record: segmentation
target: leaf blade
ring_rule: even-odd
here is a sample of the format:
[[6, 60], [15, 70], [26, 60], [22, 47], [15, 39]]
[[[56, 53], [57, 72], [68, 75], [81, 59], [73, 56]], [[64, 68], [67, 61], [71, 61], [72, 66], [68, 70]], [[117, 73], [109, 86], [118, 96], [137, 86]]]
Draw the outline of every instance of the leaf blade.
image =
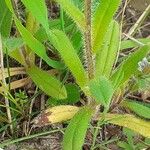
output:
[[121, 74], [125, 74], [122, 77], [121, 82], [120, 80], [120, 85], [118, 87], [123, 84], [137, 71], [138, 67], [138, 62], [144, 58], [146, 56], [150, 49], [150, 46], [148, 45], [146, 45], [140, 48], [136, 51], [128, 56], [128, 58], [122, 63], [119, 66], [114, 72], [111, 77], [112, 83], [118, 76], [119, 73], [120, 75], [120, 70], [123, 70], [121, 72], [123, 73]]
[[95, 53], [99, 50], [102, 45], [103, 40], [109, 26], [109, 24], [111, 21], [116, 11], [119, 6], [120, 2], [120, 0], [101, 0], [101, 1], [95, 12], [93, 20], [93, 42], [92, 44], [93, 48], [93, 52], [95, 52]]
[[73, 46], [72, 45], [72, 44], [69, 39], [64, 32], [63, 32], [59, 30], [51, 30], [49, 33], [49, 37], [50, 41], [54, 47], [58, 50], [66, 65], [71, 71], [72, 74], [75, 78], [78, 84], [82, 87], [84, 87], [86, 85], [87, 81], [87, 75], [83, 66]]
[[66, 10], [66, 12], [75, 22], [79, 27], [80, 29], [84, 31], [85, 29], [85, 17], [83, 13], [73, 4], [74, 3], [69, 0], [54, 0], [59, 3], [64, 10], [65, 12]]
[[11, 30], [12, 16], [12, 15], [7, 6], [5, 2], [5, 0], [1, 0], [0, 3], [0, 32], [2, 36], [3, 37], [7, 38], [9, 35]]
[[63, 64], [60, 63], [60, 62], [50, 59], [46, 53], [46, 51], [44, 45], [41, 43], [35, 38], [33, 36], [28, 30], [24, 27], [23, 26], [17, 18], [15, 16], [15, 22], [18, 29], [22, 36], [22, 37], [26, 43], [31, 49], [34, 52], [44, 60], [48, 65], [53, 67], [54, 68], [62, 69], [63, 68]]
[[135, 117], [136, 116], [126, 114], [122, 115], [116, 114], [107, 114], [107, 119], [109, 120], [106, 120], [110, 123], [121, 126], [128, 128], [144, 136], [144, 137], [148, 137], [149, 139], [150, 135], [150, 122], [148, 121], [143, 120]]
[[137, 102], [129, 100], [125, 100], [121, 103], [121, 107], [122, 106], [129, 109], [134, 112], [138, 115], [144, 118], [149, 119], [150, 119], [150, 104], [148, 108], [148, 106], [143, 104], [144, 103], [138, 102]]
[[109, 78], [110, 75], [114, 64], [116, 59], [117, 53], [118, 53], [120, 37], [119, 26], [117, 22], [113, 20], [110, 25], [109, 29], [106, 34], [105, 38], [104, 42], [105, 41], [101, 49], [97, 54], [96, 59], [96, 76], [105, 76]]
[[94, 79], [89, 82], [89, 88], [92, 95], [94, 97], [97, 102], [103, 104], [107, 109], [109, 105], [113, 94], [113, 88], [110, 82], [107, 78], [103, 77], [99, 78], [101, 79]]
[[31, 66], [33, 67], [27, 68], [27, 72], [31, 78], [39, 88], [43, 91], [48, 95], [53, 97], [57, 99], [65, 99], [67, 96], [65, 87], [61, 84], [61, 82], [54, 77], [50, 75], [46, 72], [35, 66]]
[[85, 107], [81, 109], [73, 118], [67, 128], [64, 136], [63, 145], [63, 150], [80, 150], [84, 141], [85, 136], [87, 128], [88, 128], [88, 124], [90, 120], [92, 115], [92, 111], [91, 108], [87, 107]]
[[22, 0], [23, 4], [27, 7], [25, 8], [28, 8], [31, 13], [32, 13], [39, 23], [41, 23], [44, 28], [48, 31], [49, 29], [48, 18], [46, 5], [44, 0], [37, 0], [39, 1], [35, 0], [30, 1], [32, 0]]

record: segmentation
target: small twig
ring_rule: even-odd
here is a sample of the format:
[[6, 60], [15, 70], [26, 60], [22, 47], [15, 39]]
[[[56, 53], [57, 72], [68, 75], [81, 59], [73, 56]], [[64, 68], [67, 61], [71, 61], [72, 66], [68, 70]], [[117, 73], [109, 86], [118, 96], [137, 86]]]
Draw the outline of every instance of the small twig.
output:
[[[0, 35], [0, 59], [1, 67], [2, 77], [2, 81], [5, 86], [7, 86], [5, 78], [4, 65], [3, 58], [4, 60], [3, 55], [2, 44], [1, 33]], [[7, 114], [8, 120], [10, 124], [10, 130], [12, 134], [13, 132], [13, 125], [10, 123], [12, 123], [12, 119], [9, 103], [9, 101], [7, 97], [7, 93], [4, 91], [5, 96], [6, 94], [5, 98], [5, 102]]]
[[129, 36], [133, 36], [141, 25], [144, 21], [147, 16], [149, 15], [150, 11], [150, 3], [148, 6], [142, 14], [137, 21], [131, 28], [128, 33]]

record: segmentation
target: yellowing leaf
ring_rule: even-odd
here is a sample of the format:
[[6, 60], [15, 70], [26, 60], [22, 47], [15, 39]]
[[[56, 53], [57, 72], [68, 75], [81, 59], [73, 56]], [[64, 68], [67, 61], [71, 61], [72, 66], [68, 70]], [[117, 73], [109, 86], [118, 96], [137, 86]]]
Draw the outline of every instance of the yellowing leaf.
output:
[[70, 119], [79, 111], [79, 107], [66, 105], [59, 105], [61, 106], [57, 106], [50, 108], [49, 108], [44, 111], [38, 116], [33, 120], [34, 125], [37, 126], [45, 126], [45, 125], [57, 123], [69, 120]]
[[150, 121], [143, 120], [135, 117], [136, 116], [126, 114], [122, 115], [116, 114], [107, 114], [107, 118], [106, 116], [108, 122], [113, 124], [128, 128], [144, 136], [145, 137], [146, 137], [150, 138]]

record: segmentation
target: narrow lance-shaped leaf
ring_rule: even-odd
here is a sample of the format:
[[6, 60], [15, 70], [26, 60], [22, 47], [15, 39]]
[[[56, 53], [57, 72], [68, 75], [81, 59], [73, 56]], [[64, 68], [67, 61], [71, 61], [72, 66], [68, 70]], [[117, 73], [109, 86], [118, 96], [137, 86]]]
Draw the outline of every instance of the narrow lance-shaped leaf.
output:
[[120, 82], [120, 85], [124, 84], [138, 69], [138, 62], [142, 60], [148, 53], [150, 50], [150, 46], [148, 45], [146, 45], [140, 48], [136, 51], [130, 55], [128, 57], [115, 71], [112, 75], [111, 78], [112, 82], [118, 78], [118, 74], [120, 74], [120, 70], [123, 70], [121, 71], [123, 75], [124, 73], [123, 77]]
[[13, 14], [14, 16], [14, 20], [19, 31], [22, 36], [22, 37], [25, 42], [33, 52], [34, 52], [43, 59], [46, 63], [54, 68], [58, 68], [61, 69], [63, 68], [63, 64], [62, 64], [59, 62], [55, 61], [51, 59], [47, 56], [45, 48], [43, 44], [41, 43], [35, 38], [33, 36], [21, 23], [17, 18], [12, 7], [11, 1], [9, 0], [5, 0], [8, 7]]
[[12, 15], [7, 6], [5, 2], [5, 0], [0, 0], [0, 32], [3, 38], [4, 36], [5, 38], [9, 36], [11, 30], [12, 16]]
[[143, 120], [135, 117], [136, 116], [126, 114], [122, 115], [116, 114], [107, 114], [106, 118], [107, 122], [117, 125], [128, 128], [144, 136], [145, 137], [146, 137], [150, 138], [150, 121]]
[[22, 38], [7, 38], [9, 39], [4, 39], [3, 42], [4, 48], [3, 52], [6, 53], [8, 53], [8, 55], [16, 60], [24, 66], [26, 66], [26, 61], [25, 63], [24, 57], [20, 50], [18, 49], [21, 48], [24, 44], [24, 42]]
[[103, 77], [99, 78], [101, 79], [94, 79], [89, 82], [89, 88], [92, 95], [94, 97], [97, 102], [103, 104], [107, 109], [109, 105], [113, 94], [113, 88], [110, 82], [107, 78]]
[[23, 3], [29, 11], [30, 11], [40, 24], [42, 24], [42, 25], [48, 32], [49, 28], [48, 19], [47, 10], [45, 2], [45, 0], [22, 0]]
[[8, 53], [9, 56], [13, 58], [17, 61], [24, 66], [26, 66], [26, 63], [24, 57], [19, 48], [21, 48], [24, 44], [24, 40], [23, 42], [22, 38], [6, 38], [8, 39], [4, 39], [3, 42], [4, 49], [3, 50], [4, 53]]
[[139, 102], [128, 100], [124, 100], [121, 104], [121, 106], [125, 107], [136, 113], [138, 115], [144, 118], [149, 119], [150, 119], [150, 105], [147, 104], [147, 105], [141, 102]]
[[117, 90], [122, 82], [122, 80], [124, 77], [124, 71], [123, 73], [122, 68], [120, 68], [118, 73], [116, 77], [112, 80], [112, 84], [115, 92], [115, 90]]
[[52, 98], [61, 99], [65, 99], [67, 96], [66, 90], [65, 88], [59, 80], [58, 80], [53, 76], [52, 76], [45, 71], [44, 71], [39, 68], [35, 66], [33, 66], [27, 69], [27, 73], [29, 74], [31, 78], [39, 88], [43, 91], [48, 95], [54, 97]]
[[75, 50], [72, 45], [72, 44], [69, 39], [64, 32], [63, 32], [59, 30], [51, 30], [49, 33], [49, 39], [52, 45], [58, 50], [66, 65], [71, 71], [77, 82], [81, 87], [84, 87], [87, 82], [87, 75], [81, 62]]
[[135, 41], [131, 40], [125, 40], [121, 42], [121, 49], [120, 47], [121, 50], [131, 48], [137, 47], [141, 47], [141, 44], [149, 44], [150, 42], [150, 38], [145, 38], [141, 39], [135, 39]]
[[110, 75], [114, 64], [117, 57], [117, 53], [118, 53], [120, 39], [119, 37], [120, 33], [119, 30], [119, 26], [117, 22], [113, 20], [110, 25], [108, 32], [106, 34], [103, 46], [102, 46], [100, 51], [97, 53], [96, 60], [96, 77], [99, 76], [105, 76], [109, 78]]
[[87, 107], [83, 107], [85, 108], [81, 108], [81, 109], [73, 118], [67, 128], [65, 132], [64, 138], [63, 141], [63, 150], [81, 150], [82, 146], [84, 142], [84, 140], [88, 126], [88, 122], [89, 123], [93, 112], [91, 108]]
[[93, 41], [92, 45], [93, 47], [93, 51], [95, 52], [99, 51], [102, 45], [104, 38], [105, 35], [108, 29], [110, 23], [115, 13], [119, 6], [120, 2], [120, 0], [101, 0], [98, 6], [97, 7], [96, 11], [93, 18], [93, 29], [92, 27], [93, 33]]
[[78, 9], [79, 8], [75, 6], [71, 0], [54, 0], [59, 3], [64, 10], [75, 22], [77, 24], [81, 30], [85, 31], [86, 30], [85, 27], [85, 17], [83, 13]]
[[25, 44], [22, 38], [6, 38], [8, 39], [4, 39], [3, 42], [4, 46], [8, 48], [10, 52], [13, 50], [21, 47]]
[[78, 112], [80, 108], [75, 106], [65, 105], [58, 105], [60, 106], [51, 107], [53, 108], [48, 108], [45, 110], [35, 118], [34, 118], [32, 122], [34, 123], [34, 126], [44, 126], [56, 123], [60, 123], [61, 122], [66, 121], [73, 118], [74, 115]]
[[46, 51], [44, 45], [38, 41], [38, 40], [34, 38], [32, 34], [24, 27], [23, 26], [17, 18], [15, 16], [15, 22], [18, 29], [22, 36], [22, 37], [26, 43], [30, 48], [33, 51], [47, 63], [48, 65], [53, 67], [54, 68], [62, 69], [63, 68], [63, 64], [62, 64], [59, 62], [55, 61], [51, 59], [50, 59], [46, 53]]

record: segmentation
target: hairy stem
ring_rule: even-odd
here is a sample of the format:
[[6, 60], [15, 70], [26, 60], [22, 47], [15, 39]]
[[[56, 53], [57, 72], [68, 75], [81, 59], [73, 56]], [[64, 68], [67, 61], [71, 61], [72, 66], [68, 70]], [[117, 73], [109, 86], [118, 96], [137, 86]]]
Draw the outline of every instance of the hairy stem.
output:
[[87, 68], [89, 79], [92, 79], [94, 76], [94, 65], [92, 57], [92, 53], [91, 48], [92, 48], [91, 43], [91, 10], [92, 0], [85, 0], [85, 8], [84, 12], [85, 10], [86, 25], [86, 30], [84, 34], [85, 40], [85, 53], [87, 64]]

